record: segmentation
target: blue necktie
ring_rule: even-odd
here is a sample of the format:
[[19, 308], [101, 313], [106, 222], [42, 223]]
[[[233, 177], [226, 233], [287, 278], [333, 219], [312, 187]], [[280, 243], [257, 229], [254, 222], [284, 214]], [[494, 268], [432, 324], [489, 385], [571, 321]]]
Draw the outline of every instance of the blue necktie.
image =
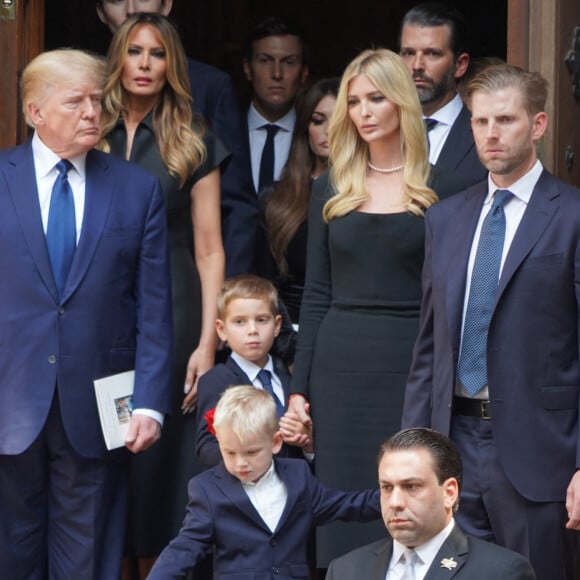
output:
[[54, 277], [59, 295], [62, 296], [64, 288], [73, 258], [76, 246], [76, 234], [75, 211], [73, 195], [67, 175], [73, 165], [67, 160], [62, 160], [55, 166], [59, 173], [52, 190], [46, 237], [48, 250]]
[[463, 338], [457, 373], [458, 378], [472, 398], [488, 384], [487, 373], [487, 336], [492, 313], [497, 295], [500, 267], [505, 237], [505, 217], [503, 206], [514, 196], [509, 190], [497, 190], [490, 210], [483, 223], [473, 268], [463, 334]]
[[269, 392], [273, 398], [276, 404], [277, 415], [280, 419], [284, 413], [284, 406], [276, 395], [274, 391], [271, 379], [271, 372], [265, 369], [261, 369], [258, 373], [258, 377], [265, 391]]
[[274, 138], [280, 127], [274, 124], [267, 124], [261, 127], [267, 131], [267, 135], [261, 158], [259, 176], [259, 187], [258, 194], [265, 187], [271, 185], [274, 180], [274, 169], [275, 159]]

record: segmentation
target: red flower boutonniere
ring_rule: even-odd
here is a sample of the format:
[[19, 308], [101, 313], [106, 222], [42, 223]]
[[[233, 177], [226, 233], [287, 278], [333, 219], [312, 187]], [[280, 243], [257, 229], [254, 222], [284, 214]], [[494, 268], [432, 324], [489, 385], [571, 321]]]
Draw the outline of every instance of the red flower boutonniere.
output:
[[215, 436], [216, 434], [213, 424], [214, 420], [215, 408], [209, 410], [205, 413], [204, 418], [207, 422], [207, 429], [211, 434]]

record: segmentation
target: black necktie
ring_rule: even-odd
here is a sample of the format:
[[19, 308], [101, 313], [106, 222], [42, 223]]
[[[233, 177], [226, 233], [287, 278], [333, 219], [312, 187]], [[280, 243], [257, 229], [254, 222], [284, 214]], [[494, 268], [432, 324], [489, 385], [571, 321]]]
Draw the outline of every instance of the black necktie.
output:
[[276, 395], [274, 391], [273, 386], [271, 380], [271, 372], [265, 369], [261, 369], [258, 373], [258, 377], [265, 391], [269, 392], [273, 398], [276, 403], [277, 417], [281, 418], [284, 413], [284, 406]]
[[430, 118], [426, 118], [423, 120], [427, 134], [439, 123], [436, 119]]
[[258, 192], [262, 191], [263, 188], [272, 184], [274, 180], [274, 165], [275, 161], [274, 140], [276, 134], [280, 128], [279, 126], [272, 124], [268, 124], [261, 127], [267, 131], [267, 138], [262, 153], [259, 176], [259, 187]]
[[49, 255], [55, 280], [59, 295], [62, 296], [63, 291], [73, 258], [76, 247], [76, 234], [75, 211], [73, 194], [67, 177], [68, 171], [72, 168], [72, 164], [67, 160], [61, 160], [56, 166], [59, 174], [53, 186], [50, 203], [46, 238]]

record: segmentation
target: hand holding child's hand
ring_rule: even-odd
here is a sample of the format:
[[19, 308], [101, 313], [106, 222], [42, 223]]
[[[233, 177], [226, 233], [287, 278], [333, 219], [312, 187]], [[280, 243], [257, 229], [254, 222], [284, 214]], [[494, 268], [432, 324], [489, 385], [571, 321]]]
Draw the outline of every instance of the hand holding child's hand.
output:
[[[311, 419], [305, 422], [301, 421], [299, 415], [295, 412], [288, 410], [280, 420], [280, 430], [283, 435], [285, 443], [300, 447], [307, 453], [314, 453], [313, 440], [313, 429]], [[309, 404], [306, 403], [304, 408], [309, 417]]]

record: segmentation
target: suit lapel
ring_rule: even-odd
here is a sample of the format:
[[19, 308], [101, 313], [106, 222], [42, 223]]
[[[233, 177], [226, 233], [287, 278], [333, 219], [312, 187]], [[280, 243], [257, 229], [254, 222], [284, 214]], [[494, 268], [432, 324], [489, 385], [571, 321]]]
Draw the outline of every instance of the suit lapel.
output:
[[276, 530], [280, 529], [288, 517], [288, 514], [292, 512], [299, 496], [298, 491], [304, 488], [301, 481], [296, 481], [296, 475], [294, 471], [290, 469], [290, 464], [285, 462], [281, 462], [274, 458], [276, 472], [284, 483], [285, 484], [288, 495], [285, 507], [278, 523]]
[[[447, 312], [449, 324], [449, 330], [453, 345], [459, 349], [462, 317], [465, 292], [468, 262], [473, 238], [487, 190], [487, 182], [471, 187], [466, 193], [456, 194], [464, 197], [463, 203], [459, 206], [460, 210], [452, 216], [454, 227], [450, 231], [448, 239], [450, 244], [447, 248], [447, 254], [450, 258], [448, 272], [447, 297]], [[457, 244], [457, 240], [464, 240], [464, 244]]]
[[549, 173], [544, 170], [534, 189], [506, 258], [499, 282], [497, 300], [499, 301], [508, 283], [516, 271], [543, 233], [559, 207], [558, 199], [559, 195], [557, 182]]
[[236, 376], [236, 380], [238, 380], [239, 384], [252, 385], [253, 383], [246, 374], [235, 361], [230, 355], [226, 360], [226, 365], [229, 370]]
[[374, 550], [373, 555], [375, 556], [371, 562], [369, 562], [369, 580], [384, 580], [386, 576], [392, 555], [393, 548], [392, 539], [388, 538], [382, 545]]
[[87, 155], [86, 168], [85, 205], [81, 233], [62, 298], [66, 300], [76, 289], [81, 282], [91, 262], [103, 232], [115, 190], [117, 186], [104, 154], [91, 149]]
[[271, 533], [268, 527], [262, 519], [250, 500], [243, 488], [241, 482], [227, 471], [223, 463], [220, 463], [214, 470], [216, 485], [231, 502], [235, 509], [239, 510], [247, 517], [261, 526], [269, 533]]
[[467, 539], [456, 523], [450, 534], [439, 550], [425, 576], [424, 580], [451, 580], [463, 566], [468, 556], [468, 544]]
[[15, 149], [5, 173], [8, 190], [14, 205], [17, 219], [21, 225], [26, 242], [41, 278], [57, 303], [58, 295], [51, 267], [41, 216], [34, 162], [30, 139], [25, 144]]
[[287, 410], [287, 404], [290, 392], [290, 384], [291, 378], [283, 363], [276, 357], [273, 357], [273, 363], [275, 372], [280, 379], [282, 386], [284, 394], [284, 406]]
[[454, 171], [474, 146], [471, 130], [470, 122], [471, 114], [467, 108], [463, 106], [459, 115], [451, 128], [442, 150], [437, 160], [437, 165], [445, 168], [450, 171]]

